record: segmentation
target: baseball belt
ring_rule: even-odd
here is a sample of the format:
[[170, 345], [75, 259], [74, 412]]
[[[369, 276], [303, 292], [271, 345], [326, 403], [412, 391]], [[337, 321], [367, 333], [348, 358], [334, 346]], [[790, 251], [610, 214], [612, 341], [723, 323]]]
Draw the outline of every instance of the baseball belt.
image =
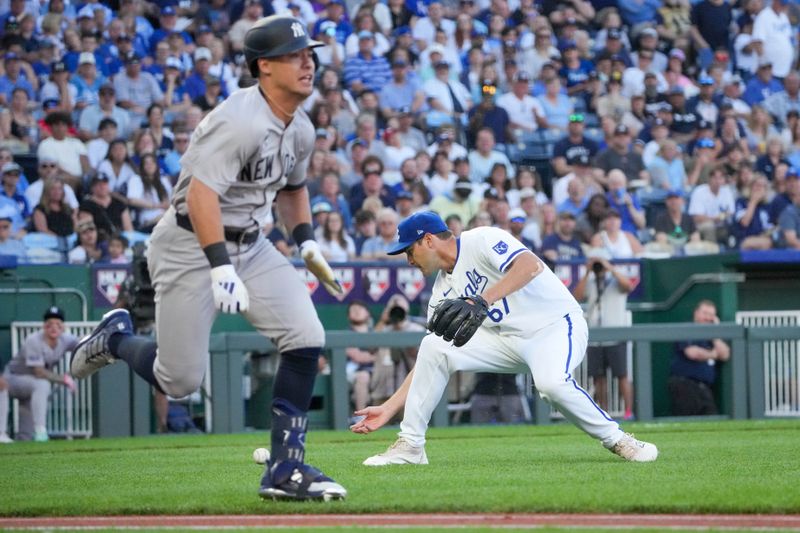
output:
[[[249, 231], [239, 228], [224, 227], [224, 237], [226, 241], [237, 243], [241, 245], [249, 245], [255, 243], [261, 233], [260, 230], [253, 230]], [[178, 226], [191, 232], [194, 232], [190, 217], [176, 212], [176, 221]]]

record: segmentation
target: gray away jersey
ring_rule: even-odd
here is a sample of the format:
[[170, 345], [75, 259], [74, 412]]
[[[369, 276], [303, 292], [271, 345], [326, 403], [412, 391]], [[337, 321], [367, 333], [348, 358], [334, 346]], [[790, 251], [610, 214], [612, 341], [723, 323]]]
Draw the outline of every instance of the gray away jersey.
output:
[[314, 142], [314, 130], [310, 119], [300, 107], [288, 127], [275, 116], [260, 92], [259, 85], [235, 92], [205, 117], [192, 134], [190, 145], [181, 159], [181, 171], [172, 203], [180, 214], [187, 214], [186, 196], [189, 183], [192, 176], [219, 194], [223, 226], [240, 228], [263, 227], [270, 217], [272, 203], [278, 191], [285, 187], [301, 186], [305, 181], [307, 166]]

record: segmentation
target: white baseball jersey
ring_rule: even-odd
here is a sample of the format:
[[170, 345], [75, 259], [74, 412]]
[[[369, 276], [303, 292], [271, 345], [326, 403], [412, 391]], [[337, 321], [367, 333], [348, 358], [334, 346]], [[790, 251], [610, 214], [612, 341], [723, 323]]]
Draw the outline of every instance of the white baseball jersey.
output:
[[258, 84], [234, 93], [204, 118], [192, 134], [191, 144], [181, 159], [181, 172], [172, 202], [179, 213], [186, 214], [185, 197], [191, 177], [200, 180], [219, 195], [223, 226], [245, 228], [254, 226], [263, 227], [269, 219], [272, 203], [278, 191], [283, 188], [296, 188], [304, 184], [307, 166], [314, 142], [314, 128], [304, 111], [299, 108], [288, 126], [274, 114], [266, 103]]
[[[457, 242], [458, 252], [455, 266], [451, 274], [440, 271], [434, 284], [428, 311], [429, 315], [441, 300], [481, 294], [485, 289], [499, 281], [516, 258], [521, 254], [530, 252], [523, 244], [506, 231], [491, 227], [480, 227], [462, 233]], [[529, 337], [539, 330], [563, 318], [568, 313], [582, 313], [581, 307], [564, 285], [547, 266], [543, 265], [544, 271], [522, 288], [494, 303], [481, 327], [496, 333]]]

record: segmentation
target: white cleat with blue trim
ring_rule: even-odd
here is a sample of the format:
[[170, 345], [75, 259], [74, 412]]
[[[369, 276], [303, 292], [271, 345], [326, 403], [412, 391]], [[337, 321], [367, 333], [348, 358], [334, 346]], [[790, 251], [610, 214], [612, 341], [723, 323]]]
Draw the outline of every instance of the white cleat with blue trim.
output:
[[611, 452], [629, 461], [638, 462], [648, 462], [655, 461], [658, 455], [658, 448], [653, 444], [636, 439], [633, 434], [625, 433], [621, 439], [612, 446], [608, 448]]

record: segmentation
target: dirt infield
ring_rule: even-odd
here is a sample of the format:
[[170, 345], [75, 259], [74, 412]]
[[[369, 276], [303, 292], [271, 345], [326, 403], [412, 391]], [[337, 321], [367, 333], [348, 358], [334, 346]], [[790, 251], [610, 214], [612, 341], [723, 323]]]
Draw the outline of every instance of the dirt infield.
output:
[[601, 514], [405, 514], [341, 515], [251, 515], [161, 516], [59, 517], [49, 518], [0, 518], [0, 529], [40, 529], [63, 528], [75, 529], [122, 528], [130, 529], [163, 527], [192, 529], [265, 527], [345, 527], [350, 526], [395, 528], [400, 527], [488, 527], [495, 528], [532, 527], [621, 528], [698, 529], [748, 529], [800, 531], [800, 515], [692, 515], [658, 514], [623, 515]]

